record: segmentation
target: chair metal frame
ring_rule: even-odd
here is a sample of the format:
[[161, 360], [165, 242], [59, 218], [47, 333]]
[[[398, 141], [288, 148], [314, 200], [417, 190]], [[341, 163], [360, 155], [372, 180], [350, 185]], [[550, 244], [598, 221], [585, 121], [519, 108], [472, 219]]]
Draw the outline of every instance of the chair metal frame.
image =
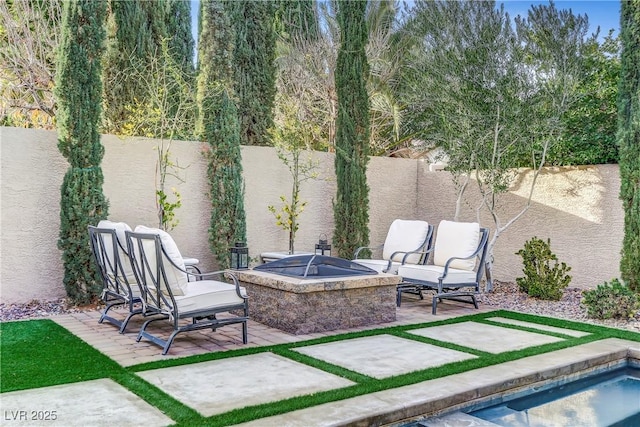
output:
[[[249, 318], [248, 297], [242, 293], [237, 277], [228, 271], [223, 270], [205, 273], [196, 273], [186, 270], [175, 264], [167, 254], [162, 244], [160, 236], [156, 234], [138, 233], [126, 231], [128, 251], [136, 277], [141, 289], [141, 299], [145, 316], [157, 315], [145, 322], [138, 333], [137, 343], [143, 338], [147, 339], [163, 348], [162, 354], [166, 355], [177, 334], [181, 333], [210, 328], [214, 331], [220, 327], [238, 323], [242, 323], [242, 335], [244, 345], [248, 342], [248, 332], [247, 323]], [[165, 262], [169, 262], [172, 266], [180, 271], [198, 278], [213, 276], [218, 276], [223, 279], [230, 280], [235, 287], [236, 293], [244, 302], [193, 311], [180, 312], [174, 294], [168, 284]], [[150, 333], [147, 329], [151, 323], [168, 319], [172, 322], [173, 331], [167, 340]], [[144, 247], [144, 241], [154, 241], [155, 268], [150, 262]], [[244, 315], [221, 319], [217, 319], [217, 313], [241, 310]], [[191, 324], [179, 325], [180, 320], [188, 318], [192, 319]]]
[[[424, 240], [418, 247], [407, 252], [403, 251], [397, 251], [392, 253], [388, 261], [387, 268], [382, 271], [387, 272], [391, 269], [393, 262], [398, 262], [403, 265], [406, 263], [407, 257], [413, 254], [423, 254], [420, 259], [419, 263], [416, 265], [424, 265], [428, 260], [428, 254], [433, 242], [434, 228], [433, 224], [428, 224], [428, 230]], [[359, 259], [365, 260], [369, 258], [358, 258], [361, 252], [365, 250], [375, 251], [384, 250], [384, 243], [377, 246], [365, 246], [357, 248], [354, 253], [353, 260], [356, 261]], [[395, 261], [395, 256], [404, 254], [401, 261]]]
[[[448, 299], [469, 304], [473, 304], [476, 309], [478, 308], [476, 294], [480, 292], [480, 283], [484, 271], [488, 245], [489, 229], [484, 227], [480, 227], [480, 237], [478, 245], [475, 251], [470, 255], [466, 257], [453, 257], [448, 259], [443, 267], [443, 271], [437, 282], [428, 281], [417, 279], [403, 277], [403, 281], [398, 285], [397, 292], [397, 306], [400, 307], [402, 293], [410, 293], [417, 294], [423, 299], [422, 291], [427, 290], [434, 291], [432, 307], [432, 314], [436, 314], [438, 301], [442, 302], [443, 299]], [[478, 257], [476, 266], [475, 277], [475, 282], [447, 283], [443, 283], [447, 276], [452, 261], [459, 260], [472, 259]], [[426, 257], [437, 248], [434, 246], [424, 253]], [[459, 289], [473, 287], [473, 291], [462, 291]]]
[[[134, 295], [132, 291], [132, 285], [129, 281], [131, 277], [127, 278], [123, 266], [123, 261], [120, 256], [121, 253], [128, 254], [120, 242], [114, 229], [89, 226], [88, 228], [92, 252], [103, 283], [101, 298], [105, 303], [106, 307], [97, 323], [109, 322], [119, 328], [119, 333], [123, 334], [131, 318], [136, 315], [143, 313], [142, 302], [140, 297]], [[119, 320], [108, 314], [113, 307], [127, 305], [129, 313], [124, 320]], [[111, 249], [106, 245], [107, 241], [111, 243]], [[138, 287], [137, 282], [133, 286]]]

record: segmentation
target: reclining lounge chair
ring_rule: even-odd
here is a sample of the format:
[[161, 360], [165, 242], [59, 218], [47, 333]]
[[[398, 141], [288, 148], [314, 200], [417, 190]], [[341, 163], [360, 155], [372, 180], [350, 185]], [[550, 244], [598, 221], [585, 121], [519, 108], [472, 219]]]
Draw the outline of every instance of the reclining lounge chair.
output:
[[[103, 283], [103, 289], [101, 298], [107, 306], [99, 319], [99, 323], [106, 321], [119, 327], [119, 333], [124, 333], [130, 319], [135, 315], [143, 313], [140, 296], [140, 291], [133, 272], [126, 249], [126, 239], [125, 232], [131, 230], [126, 223], [118, 223], [104, 220], [99, 222], [98, 227], [88, 226], [91, 246], [95, 261]], [[129, 311], [124, 320], [119, 320], [108, 314], [112, 307], [126, 305]]]
[[[188, 273], [202, 278], [214, 275], [219, 276], [221, 280], [206, 280], [188, 281], [188, 274], [182, 257], [174, 241], [169, 234], [162, 230], [138, 226], [135, 231], [126, 233], [129, 253], [136, 277], [141, 289], [141, 297], [145, 315], [158, 315], [144, 323], [137, 337], [138, 343], [143, 337], [164, 348], [162, 354], [167, 353], [175, 337], [178, 333], [210, 328], [215, 331], [219, 327], [238, 323], [242, 324], [242, 335], [243, 343], [247, 344], [248, 298], [244, 288], [240, 287], [237, 278], [229, 272], [221, 271], [200, 274]], [[149, 332], [148, 328], [151, 323], [167, 319], [173, 324], [173, 333], [165, 340]], [[218, 314], [226, 312], [243, 313], [217, 318]], [[190, 323], [180, 322], [184, 319], [191, 319]]]
[[434, 290], [432, 313], [436, 314], [438, 301], [445, 299], [474, 304], [475, 308], [479, 308], [475, 295], [480, 291], [480, 283], [484, 269], [489, 229], [480, 227], [478, 223], [467, 223], [447, 221], [441, 221], [438, 227], [434, 247], [427, 252], [433, 252], [433, 264], [417, 265], [406, 264], [399, 267], [398, 273], [404, 280], [398, 287], [397, 305], [400, 306], [402, 292], [413, 292], [425, 290]]

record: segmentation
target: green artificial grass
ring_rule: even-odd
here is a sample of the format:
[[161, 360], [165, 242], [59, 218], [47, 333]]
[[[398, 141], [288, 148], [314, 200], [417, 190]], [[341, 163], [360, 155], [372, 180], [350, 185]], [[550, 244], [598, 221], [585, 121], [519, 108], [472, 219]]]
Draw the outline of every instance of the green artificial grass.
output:
[[[399, 387], [583, 344], [607, 338], [616, 338], [640, 342], [640, 333], [564, 320], [505, 311], [493, 311], [427, 323], [389, 327], [324, 337], [300, 342], [239, 349], [146, 363], [124, 368], [55, 323], [49, 320], [0, 323], [1, 375], [0, 391], [4, 392], [102, 378], [110, 378], [164, 412], [180, 426], [224, 426], [280, 414], [321, 404]], [[345, 378], [355, 383], [351, 386], [238, 409], [210, 417], [204, 417], [138, 376], [136, 372], [255, 354], [263, 352], [271, 352], [295, 361]], [[382, 334], [387, 334], [473, 354], [476, 358], [382, 379], [376, 379], [297, 352], [296, 348]], [[563, 341], [497, 354], [492, 354], [458, 345], [411, 334], [410, 330], [469, 321], [484, 323], [559, 337]], [[590, 334], [579, 338], [522, 326], [491, 322], [489, 317], [501, 317], [586, 332]]]
[[112, 373], [121, 369], [118, 364], [65, 329], [51, 320], [30, 320], [32, 321], [9, 322], [0, 323], [0, 392], [4, 392], [77, 382], [107, 377]]
[[0, 323], [0, 393], [106, 378], [111, 379], [128, 389], [178, 422], [200, 418], [197, 412], [179, 402], [161, 390], [143, 380], [56, 323], [47, 319]]

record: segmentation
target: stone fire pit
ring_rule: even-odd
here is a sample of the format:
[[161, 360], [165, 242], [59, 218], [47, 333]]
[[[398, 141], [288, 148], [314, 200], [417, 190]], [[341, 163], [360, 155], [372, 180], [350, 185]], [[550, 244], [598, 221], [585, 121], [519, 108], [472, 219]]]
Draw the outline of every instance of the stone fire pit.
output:
[[376, 274], [340, 277], [310, 278], [300, 278], [287, 276], [256, 270], [240, 270], [234, 272], [249, 295], [250, 318], [266, 325], [277, 328], [296, 335], [335, 330], [395, 321], [396, 317], [396, 286], [401, 281], [399, 276], [381, 273]]

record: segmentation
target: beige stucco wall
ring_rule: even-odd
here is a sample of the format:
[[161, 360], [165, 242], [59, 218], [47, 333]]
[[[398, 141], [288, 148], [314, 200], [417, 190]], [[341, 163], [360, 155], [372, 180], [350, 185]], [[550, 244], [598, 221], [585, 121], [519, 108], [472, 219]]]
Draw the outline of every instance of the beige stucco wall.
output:
[[[55, 132], [0, 127], [0, 296], [3, 302], [26, 302], [32, 299], [52, 299], [64, 296], [62, 263], [56, 244], [59, 227], [60, 186], [68, 165], [57, 149]], [[551, 238], [552, 250], [572, 267], [573, 285], [587, 288], [617, 276], [622, 235], [623, 212], [618, 198], [619, 176], [617, 165], [584, 168], [549, 169], [540, 177], [530, 210], [500, 236], [495, 247], [495, 279], [512, 280], [520, 274], [520, 258], [514, 254], [530, 237]], [[442, 219], [452, 219], [455, 209], [455, 197], [449, 173], [429, 172], [427, 163], [409, 159], [371, 158], [367, 173], [370, 189], [369, 213], [371, 244], [382, 243], [389, 225], [395, 218], [423, 219], [436, 224]], [[105, 179], [104, 192], [110, 202], [110, 219], [136, 225], [156, 226], [154, 187], [157, 141], [142, 139], [124, 140], [108, 135], [103, 137], [105, 155], [102, 166]], [[257, 259], [260, 252], [288, 249], [287, 233], [275, 225], [274, 217], [267, 209], [268, 204], [279, 206], [279, 197], [290, 193], [291, 177], [273, 149], [264, 147], [242, 147], [246, 201], [248, 243], [251, 257]], [[174, 142], [171, 151], [182, 170], [183, 183], [173, 182], [182, 197], [183, 206], [176, 212], [181, 224], [171, 232], [184, 255], [198, 257], [204, 270], [215, 268], [214, 258], [209, 252], [207, 240], [209, 221], [209, 197], [206, 182], [206, 165], [199, 142]], [[303, 182], [301, 198], [309, 203], [300, 218], [300, 228], [296, 240], [296, 250], [311, 250], [322, 233], [331, 238], [333, 230], [333, 200], [336, 187], [333, 165], [334, 157], [331, 153], [312, 153], [318, 163], [318, 179]], [[524, 172], [513, 190], [504, 200], [502, 221], [508, 221], [525, 203], [528, 174]], [[475, 210], [465, 207], [461, 220], [476, 220]], [[495, 226], [488, 216], [483, 215], [480, 222], [494, 230]]]
[[[525, 242], [535, 236], [544, 240], [551, 238], [551, 250], [563, 261], [573, 268], [569, 274], [573, 277], [570, 287], [590, 288], [619, 275], [620, 250], [622, 246], [624, 215], [621, 202], [618, 198], [620, 183], [618, 165], [599, 165], [586, 167], [545, 168], [537, 179], [530, 206], [524, 214], [499, 235], [494, 245], [494, 278], [500, 280], [512, 280], [522, 275], [522, 259], [516, 252], [523, 247]], [[424, 219], [436, 223], [442, 219], [452, 218], [455, 213], [454, 187], [449, 172], [428, 172], [425, 164], [419, 177], [418, 210], [429, 213]], [[501, 198], [497, 210], [501, 228], [526, 207], [533, 174], [532, 170], [523, 170], [508, 194]], [[460, 220], [474, 221], [478, 218], [476, 209], [481, 200], [473, 182], [468, 191], [470, 203], [463, 204]], [[484, 209], [480, 216], [481, 224], [490, 228], [494, 237], [496, 227], [495, 222]]]

